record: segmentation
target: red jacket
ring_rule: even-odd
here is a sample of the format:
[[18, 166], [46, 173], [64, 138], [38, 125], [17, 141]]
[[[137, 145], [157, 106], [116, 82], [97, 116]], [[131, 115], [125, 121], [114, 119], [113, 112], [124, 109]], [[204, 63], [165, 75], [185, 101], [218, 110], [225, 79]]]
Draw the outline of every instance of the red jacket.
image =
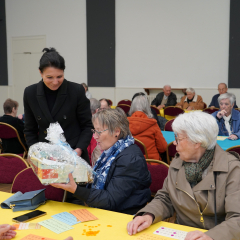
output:
[[128, 117], [129, 123], [129, 127], [133, 137], [143, 142], [145, 145], [147, 149], [148, 154], [148, 158], [151, 159], [161, 160], [159, 153], [161, 153], [165, 152], [167, 147], [167, 143], [163, 136], [161, 131], [155, 119], [148, 118], [148, 116], [144, 113], [140, 111], [135, 111], [137, 112], [133, 113], [131, 117]]

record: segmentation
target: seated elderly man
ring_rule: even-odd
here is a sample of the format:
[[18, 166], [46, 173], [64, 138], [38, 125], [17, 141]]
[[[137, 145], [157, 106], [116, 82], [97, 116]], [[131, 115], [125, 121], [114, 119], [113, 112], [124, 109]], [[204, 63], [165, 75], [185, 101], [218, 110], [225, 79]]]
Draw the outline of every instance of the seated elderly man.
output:
[[204, 104], [201, 96], [195, 94], [195, 90], [193, 88], [189, 88], [186, 90], [187, 96], [182, 97], [180, 102], [175, 105], [177, 106], [184, 109], [189, 110], [202, 110], [204, 108]]
[[[228, 89], [226, 84], [224, 83], [220, 83], [218, 86], [218, 88], [219, 94], [214, 95], [210, 104], [209, 103], [209, 107], [213, 109], [214, 108], [219, 108], [218, 97], [222, 94], [228, 93], [227, 92]], [[238, 108], [237, 104], [236, 106], [236, 100], [234, 103], [234, 108]]]
[[152, 102], [151, 104], [159, 109], [161, 109], [165, 107], [171, 106], [175, 106], [175, 105], [177, 102], [177, 98], [175, 94], [171, 92], [171, 86], [169, 85], [165, 85], [163, 88], [163, 92], [160, 92]]
[[[18, 102], [13, 100], [9, 98], [4, 102], [3, 106], [5, 115], [1, 117], [0, 118], [0, 122], [6, 123], [14, 127], [18, 132], [20, 138], [23, 144], [27, 147], [25, 140], [23, 131], [24, 129], [24, 122], [16, 117], [17, 116], [18, 106], [19, 106]], [[11, 138], [9, 139], [2, 139], [2, 144], [4, 152], [5, 153], [10, 153], [19, 154], [24, 152], [24, 149], [20, 143], [17, 138]]]
[[110, 108], [110, 104], [108, 100], [104, 98], [103, 98], [99, 100], [101, 107], [100, 105], [100, 110], [109, 109]]
[[236, 99], [234, 94], [228, 93], [224, 93], [226, 94], [222, 94], [218, 97], [218, 101], [220, 106], [220, 110], [213, 113], [212, 115], [216, 118], [218, 126], [219, 126], [219, 131], [218, 135], [223, 136], [229, 136], [229, 139], [234, 140], [236, 140], [240, 138], [240, 112], [234, 109], [233, 108]]
[[163, 188], [157, 192], [153, 200], [136, 214], [134, 220], [128, 223], [127, 228], [129, 235], [135, 234], [150, 226], [152, 224], [163, 220], [172, 216], [175, 210], [177, 217], [176, 222], [179, 224], [208, 230], [207, 232], [193, 231], [188, 233], [185, 240], [212, 240], [240, 239], [239, 223], [240, 221], [240, 166], [239, 155], [223, 151], [217, 143], [218, 127], [215, 119], [209, 114], [202, 112], [193, 112], [180, 115], [176, 118], [172, 125], [175, 136], [174, 144], [178, 153], [172, 162], [169, 169], [168, 175], [164, 182]]

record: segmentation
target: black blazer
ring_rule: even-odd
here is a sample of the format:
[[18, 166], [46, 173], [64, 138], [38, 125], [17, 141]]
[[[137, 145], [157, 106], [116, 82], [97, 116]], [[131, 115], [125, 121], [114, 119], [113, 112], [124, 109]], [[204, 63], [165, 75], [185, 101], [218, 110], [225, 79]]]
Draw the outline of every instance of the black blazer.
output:
[[90, 109], [90, 101], [86, 98], [84, 89], [82, 85], [67, 81], [65, 78], [57, 94], [56, 101], [51, 112], [50, 112], [45, 95], [43, 81], [40, 82], [27, 87], [24, 92], [24, 102], [25, 124], [24, 132], [26, 136], [27, 144], [29, 147], [38, 142], [48, 142], [45, 138], [47, 135], [46, 129], [48, 128], [50, 123], [58, 122], [62, 128], [67, 141], [73, 149], [78, 148], [82, 149], [83, 151], [82, 157], [89, 162], [88, 154], [86, 150], [91, 140], [92, 134], [91, 130], [93, 127], [91, 119], [92, 115]]
[[[166, 104], [165, 103], [165, 107], [171, 106], [175, 106], [177, 103], [177, 99], [176, 95], [172, 92], [171, 93], [168, 97], [168, 100]], [[151, 105], [155, 105], [157, 106], [161, 105], [162, 100], [164, 95], [164, 92], [160, 92], [152, 102]]]
[[[15, 117], [9, 115], [5, 115], [1, 117], [0, 118], [0, 122], [6, 123], [14, 127], [18, 132], [20, 138], [22, 142], [26, 147], [27, 148], [25, 140], [23, 131], [24, 129], [24, 125], [23, 121]], [[8, 139], [2, 139], [2, 144], [4, 153], [10, 153], [19, 154], [24, 152], [24, 149], [20, 143], [17, 138], [12, 138]]]

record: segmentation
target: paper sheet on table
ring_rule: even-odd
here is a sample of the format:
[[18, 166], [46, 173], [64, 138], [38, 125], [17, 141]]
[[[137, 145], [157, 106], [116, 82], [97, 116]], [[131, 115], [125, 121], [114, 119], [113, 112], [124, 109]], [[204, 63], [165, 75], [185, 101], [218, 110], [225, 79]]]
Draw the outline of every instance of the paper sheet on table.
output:
[[144, 233], [140, 235], [136, 238], [133, 240], [169, 240], [169, 238], [161, 236], [159, 236], [151, 234]]
[[73, 227], [58, 220], [53, 218], [54, 219], [50, 219], [39, 222], [39, 224], [52, 231], [58, 234], [59, 234], [66, 231], [73, 229]]
[[222, 141], [228, 138], [228, 136], [224, 137], [226, 136], [217, 136], [217, 140]]
[[21, 240], [55, 240], [57, 239], [52, 239], [45, 237], [39, 236], [32, 234], [30, 234], [26, 236], [25, 237], [20, 239]]
[[69, 212], [74, 215], [79, 221], [83, 222], [87, 221], [98, 220], [98, 218], [91, 213], [86, 209], [77, 209], [79, 210], [74, 210]]
[[16, 228], [16, 230], [20, 230], [35, 229], [40, 229], [41, 227], [41, 225], [37, 223], [17, 223], [19, 224], [14, 224], [14, 225]]
[[172, 228], [164, 227], [163, 226], [159, 228], [153, 233], [155, 234], [169, 238], [174, 239], [183, 240], [185, 239], [188, 232], [180, 230], [177, 230]]
[[53, 218], [58, 220], [69, 225], [71, 225], [71, 226], [81, 222], [82, 221], [78, 221], [78, 220], [75, 216], [70, 213], [66, 212], [61, 212], [63, 213], [56, 214], [52, 216]]

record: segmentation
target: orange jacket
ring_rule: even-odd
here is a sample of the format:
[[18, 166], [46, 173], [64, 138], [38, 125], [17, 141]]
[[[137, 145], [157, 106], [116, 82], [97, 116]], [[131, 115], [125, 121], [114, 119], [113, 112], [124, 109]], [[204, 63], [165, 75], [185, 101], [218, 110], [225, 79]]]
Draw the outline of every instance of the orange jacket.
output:
[[159, 153], [161, 153], [165, 152], [167, 147], [167, 143], [163, 136], [159, 127], [156, 120], [148, 118], [148, 116], [144, 113], [140, 111], [135, 111], [137, 112], [133, 113], [131, 117], [128, 117], [129, 123], [129, 127], [133, 137], [143, 142], [145, 145], [147, 149], [148, 154], [148, 158], [151, 159], [161, 160]]
[[186, 109], [190, 106], [194, 107], [194, 110], [202, 110], [204, 107], [204, 103], [202, 97], [199, 95], [195, 95], [193, 101], [189, 103], [187, 101], [187, 96], [184, 96], [182, 97], [180, 102], [176, 104], [176, 106], [180, 106], [184, 109]]

